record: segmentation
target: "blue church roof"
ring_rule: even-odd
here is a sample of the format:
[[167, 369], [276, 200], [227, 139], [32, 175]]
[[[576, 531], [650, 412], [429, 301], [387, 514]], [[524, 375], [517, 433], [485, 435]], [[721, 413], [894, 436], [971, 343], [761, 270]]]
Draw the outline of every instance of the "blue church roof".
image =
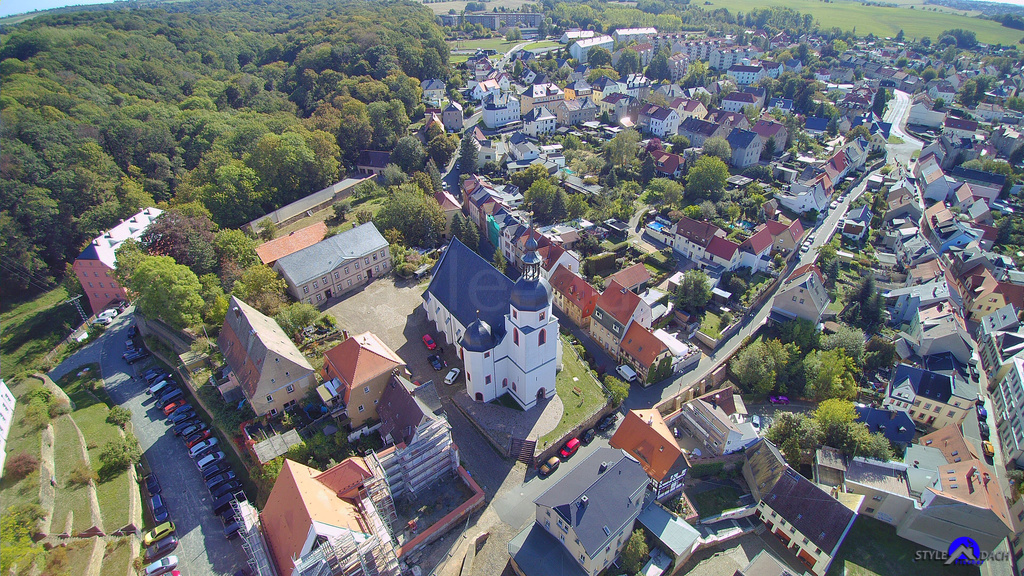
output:
[[457, 238], [453, 238], [434, 270], [432, 279], [427, 290], [466, 328], [479, 317], [490, 326], [495, 340], [499, 342], [504, 335], [504, 316], [508, 311], [513, 282], [490, 263], [462, 243]]

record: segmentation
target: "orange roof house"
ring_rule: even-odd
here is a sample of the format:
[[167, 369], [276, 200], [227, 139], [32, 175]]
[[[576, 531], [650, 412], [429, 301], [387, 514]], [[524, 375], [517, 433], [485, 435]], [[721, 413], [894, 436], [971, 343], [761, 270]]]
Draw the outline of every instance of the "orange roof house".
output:
[[584, 279], [564, 266], [560, 264], [551, 276], [550, 283], [553, 289], [553, 303], [560, 310], [569, 316], [572, 321], [582, 328], [588, 328], [599, 294], [597, 290]]
[[324, 381], [332, 383], [337, 397], [344, 405], [353, 429], [357, 429], [369, 420], [378, 418], [376, 406], [392, 373], [404, 367], [406, 363], [374, 334], [370, 331], [348, 339], [326, 352], [324, 356], [324, 363], [321, 371]]
[[327, 226], [325, 222], [320, 222], [293, 232], [289, 234], [261, 244], [256, 248], [256, 252], [263, 264], [270, 266], [279, 259], [315, 244], [323, 240], [327, 233]]
[[655, 483], [656, 497], [659, 499], [679, 489], [682, 485], [682, 481], [687, 465], [681, 449], [676, 442], [672, 432], [657, 409], [633, 410], [627, 413], [622, 423], [609, 441], [611, 447], [621, 449], [638, 460], [648, 475]]
[[631, 365], [637, 373], [637, 378], [640, 384], [645, 385], [662, 380], [670, 375], [672, 356], [668, 347], [649, 330], [636, 322], [630, 324], [620, 344], [620, 359]]
[[[376, 546], [366, 546], [367, 559], [382, 552], [384, 556], [394, 558], [394, 551], [389, 536], [376, 532], [374, 525], [382, 525], [374, 507], [363, 507], [357, 495], [365, 482], [373, 477], [362, 458], [352, 457], [323, 473], [307, 466], [286, 459], [260, 517], [267, 543], [279, 574], [290, 574], [304, 562], [310, 562], [318, 556], [317, 549], [329, 540], [343, 538], [347, 534], [358, 540], [369, 540]], [[393, 567], [381, 566], [381, 574], [398, 575], [396, 560]], [[354, 546], [348, 552], [353, 558], [359, 554]], [[347, 548], [338, 545], [339, 554], [344, 554]]]
[[651, 274], [644, 265], [639, 262], [615, 273], [608, 277], [608, 282], [614, 281], [631, 291], [638, 294], [645, 292], [647, 287], [647, 283], [651, 280]]

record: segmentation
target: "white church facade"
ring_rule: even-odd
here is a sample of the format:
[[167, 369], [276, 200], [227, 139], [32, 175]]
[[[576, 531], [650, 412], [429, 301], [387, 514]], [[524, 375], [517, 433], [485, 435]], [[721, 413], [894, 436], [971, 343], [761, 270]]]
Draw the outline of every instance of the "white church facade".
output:
[[552, 313], [552, 288], [540, 274], [541, 262], [534, 239], [528, 241], [523, 259], [524, 275], [514, 283], [484, 259], [454, 238], [436, 267], [430, 284], [423, 296], [427, 316], [447, 342], [456, 344], [465, 369], [467, 392], [475, 401], [488, 402], [506, 393], [525, 409], [531, 409], [538, 401], [556, 395], [555, 378], [561, 363], [561, 348], [558, 320]]

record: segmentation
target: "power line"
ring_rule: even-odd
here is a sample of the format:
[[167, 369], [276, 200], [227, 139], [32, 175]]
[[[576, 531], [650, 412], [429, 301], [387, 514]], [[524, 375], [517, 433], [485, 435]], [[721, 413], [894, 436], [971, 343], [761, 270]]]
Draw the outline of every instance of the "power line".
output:
[[42, 284], [31, 276], [23, 271], [17, 269], [9, 266], [4, 262], [0, 262], [0, 267], [12, 274], [20, 277], [24, 279], [31, 285], [45, 292], [50, 290], [54, 287], [48, 287]]
[[5, 262], [13, 267], [25, 276], [35, 280], [44, 285], [50, 285], [51, 287], [55, 287], [58, 285], [47, 277], [41, 276], [31, 270], [26, 266], [16, 260], [9, 260]]

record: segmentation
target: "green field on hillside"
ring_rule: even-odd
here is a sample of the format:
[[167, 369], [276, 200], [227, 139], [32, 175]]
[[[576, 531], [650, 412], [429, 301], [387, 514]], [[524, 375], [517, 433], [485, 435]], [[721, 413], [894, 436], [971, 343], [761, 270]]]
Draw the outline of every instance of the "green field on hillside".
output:
[[855, 29], [858, 35], [874, 34], [883, 37], [895, 36], [901, 28], [908, 39], [921, 38], [927, 36], [934, 40], [942, 31], [955, 28], [962, 28], [975, 31], [980, 42], [992, 43], [1015, 44], [1024, 36], [1024, 32], [1004, 27], [997, 22], [968, 17], [954, 13], [924, 11], [921, 4], [912, 9], [908, 7], [890, 8], [864, 5], [852, 0], [836, 0], [826, 3], [816, 0], [711, 0], [701, 7], [707, 10], [722, 8], [746, 13], [754, 9], [772, 5], [788, 7], [800, 12], [812, 14], [824, 29], [835, 27], [847, 30]]

